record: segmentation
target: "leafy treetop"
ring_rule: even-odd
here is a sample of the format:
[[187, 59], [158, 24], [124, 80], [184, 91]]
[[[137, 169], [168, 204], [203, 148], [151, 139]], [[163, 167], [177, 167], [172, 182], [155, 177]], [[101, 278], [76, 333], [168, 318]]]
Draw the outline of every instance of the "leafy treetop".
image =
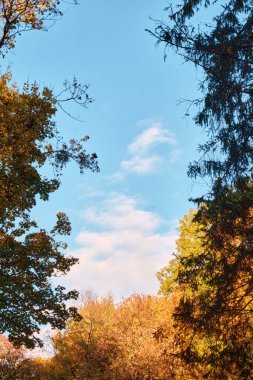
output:
[[[10, 48], [14, 48], [16, 36], [27, 30], [38, 29], [43, 29], [50, 23], [54, 22], [62, 13], [60, 9], [61, 0], [0, 0], [0, 53], [4, 56], [4, 51]], [[73, 4], [77, 4], [77, 0], [72, 0]]]
[[[70, 233], [71, 229], [67, 216], [63, 212], [58, 213], [55, 227], [49, 232], [43, 229], [38, 229], [37, 223], [29, 216], [39, 197], [46, 202], [50, 194], [60, 187], [60, 170], [71, 160], [77, 161], [81, 171], [87, 169], [98, 172], [97, 155], [86, 153], [84, 146], [87, 136], [80, 141], [74, 140], [66, 143], [60, 138], [53, 118], [56, 112], [57, 100], [50, 89], [44, 88], [41, 92], [36, 84], [32, 85], [25, 84], [21, 91], [15, 84], [10, 85], [10, 75], [3, 75], [0, 80], [0, 243], [0, 332], [9, 332], [9, 338], [16, 346], [25, 345], [30, 348], [42, 343], [34, 334], [40, 330], [40, 326], [49, 323], [54, 328], [64, 328], [66, 321], [69, 317], [79, 318], [77, 311], [74, 307], [67, 308], [65, 301], [72, 299], [76, 299], [78, 295], [76, 291], [65, 292], [64, 288], [59, 286], [53, 287], [51, 281], [52, 277], [66, 273], [77, 260], [64, 255], [65, 244], [56, 240], [56, 235], [66, 235]], [[40, 170], [47, 162], [54, 166], [56, 175], [52, 180], [41, 174]]]

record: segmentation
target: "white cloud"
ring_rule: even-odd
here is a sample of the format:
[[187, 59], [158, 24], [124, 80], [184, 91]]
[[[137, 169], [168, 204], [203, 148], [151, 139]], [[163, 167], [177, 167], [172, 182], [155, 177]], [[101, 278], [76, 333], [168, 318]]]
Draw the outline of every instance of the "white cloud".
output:
[[144, 174], [151, 173], [155, 171], [158, 165], [162, 160], [162, 158], [158, 155], [152, 154], [154, 155], [148, 156], [133, 156], [131, 159], [122, 161], [121, 163], [121, 167], [123, 171], [140, 174]]
[[174, 135], [169, 131], [163, 127], [162, 123], [158, 122], [154, 122], [151, 127], [142, 132], [141, 134], [137, 136], [135, 140], [128, 146], [128, 151], [132, 154], [139, 154], [147, 152], [150, 148], [156, 144], [166, 143], [171, 145], [175, 145], [176, 141]]
[[[174, 163], [179, 156], [179, 149], [176, 148], [177, 142], [174, 133], [165, 128], [162, 122], [158, 122], [153, 120], [148, 120], [144, 121], [141, 121], [141, 126], [146, 128], [132, 141], [127, 148], [129, 158], [121, 161], [120, 166], [120, 170], [112, 175], [110, 178], [113, 182], [122, 181], [128, 173], [139, 174], [148, 174], [153, 173], [165, 166], [162, 162], [168, 161], [168, 165]], [[169, 153], [170, 158], [168, 159], [160, 149], [161, 144], [166, 144], [170, 146]]]
[[157, 215], [149, 211], [138, 209], [138, 199], [115, 193], [101, 203], [98, 208], [90, 208], [83, 213], [83, 218], [90, 223], [100, 227], [107, 231], [116, 230], [134, 230], [138, 229], [147, 232], [154, 230], [161, 225], [162, 221]]
[[175, 245], [176, 235], [174, 231], [160, 232], [160, 227], [165, 224], [157, 215], [149, 211], [141, 209], [137, 199], [119, 194], [114, 194], [95, 207], [84, 211], [82, 215], [90, 227], [77, 236], [77, 242], [81, 247], [70, 253], [80, 259], [80, 263], [72, 269], [68, 277], [68, 285], [81, 289], [91, 288], [100, 293], [111, 291], [119, 299], [134, 292], [141, 292], [152, 293], [157, 291], [159, 286], [155, 273], [168, 262]]

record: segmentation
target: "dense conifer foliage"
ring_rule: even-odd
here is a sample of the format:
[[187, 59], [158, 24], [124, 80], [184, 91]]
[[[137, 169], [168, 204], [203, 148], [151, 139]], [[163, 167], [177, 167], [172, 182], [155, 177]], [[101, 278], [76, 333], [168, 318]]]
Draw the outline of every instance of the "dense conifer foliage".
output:
[[[167, 46], [172, 48], [186, 60], [191, 62], [203, 69], [204, 76], [200, 84], [200, 89], [203, 94], [202, 98], [192, 101], [199, 109], [194, 121], [207, 132], [209, 140], [198, 148], [202, 155], [200, 160], [191, 164], [189, 170], [189, 176], [208, 176], [214, 181], [220, 177], [223, 186], [237, 183], [242, 181], [248, 183], [248, 177], [252, 168], [252, 103], [253, 91], [252, 87], [253, 41], [252, 33], [253, 25], [253, 8], [251, 0], [209, 1], [198, 1], [186, 0], [176, 7], [170, 6], [166, 9], [169, 13], [170, 23], [157, 26], [155, 34], [159, 41], [165, 42]], [[207, 12], [218, 13], [215, 17], [209, 19], [206, 23], [196, 25], [196, 18], [204, 6]]]
[[[253, 139], [252, 129], [253, 102], [253, 1], [243, 0], [218, 1], [213, 2], [185, 0], [177, 7], [169, 6], [166, 10], [169, 14], [169, 23], [160, 23], [153, 34], [162, 42], [173, 49], [187, 61], [193, 62], [204, 74], [199, 86], [203, 96], [189, 104], [197, 107], [198, 111], [194, 119], [196, 124], [206, 131], [208, 138], [207, 142], [199, 147], [201, 154], [199, 161], [190, 164], [188, 173], [190, 177], [206, 177], [210, 185], [210, 192], [195, 200], [198, 206], [195, 222], [201, 225], [202, 245], [194, 256], [191, 251], [193, 247], [181, 254], [177, 262], [177, 282], [185, 284], [185, 292], [175, 316], [184, 332], [191, 331], [188, 339], [185, 333], [178, 342], [181, 347], [181, 357], [192, 363], [208, 363], [213, 369], [205, 375], [215, 378], [251, 379], [252, 375], [252, 307], [253, 303], [252, 282], [253, 277], [252, 246], [252, 225], [253, 193], [252, 189]], [[206, 346], [203, 342], [201, 354], [195, 350], [194, 340], [201, 332], [203, 339], [213, 338]], [[196, 23], [197, 17], [201, 11], [202, 17], [207, 17], [204, 11], [217, 14], [205, 23]], [[222, 372], [216, 373], [215, 364]], [[194, 296], [188, 296], [193, 291]]]

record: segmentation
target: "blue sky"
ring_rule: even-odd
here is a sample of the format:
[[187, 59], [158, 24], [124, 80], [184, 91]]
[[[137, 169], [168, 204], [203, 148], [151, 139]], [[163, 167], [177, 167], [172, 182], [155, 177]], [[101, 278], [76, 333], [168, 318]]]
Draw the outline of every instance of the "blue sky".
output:
[[197, 80], [200, 76], [193, 67], [182, 63], [181, 59], [168, 51], [167, 61], [163, 60], [164, 46], [155, 47], [155, 40], [144, 29], [154, 29], [155, 24], [150, 18], [157, 19], [166, 18], [164, 0], [82, 0], [78, 7], [65, 4], [64, 15], [48, 32], [29, 32], [18, 38], [15, 50], [5, 58], [6, 65], [10, 63], [15, 80], [19, 83], [28, 80], [51, 86], [58, 92], [65, 78], [71, 79], [75, 75], [80, 82], [90, 84], [89, 94], [96, 100], [86, 111], [69, 105], [68, 111], [85, 121], [79, 124], [60, 111], [57, 116], [57, 125], [66, 139], [90, 135], [86, 150], [98, 153], [101, 172], [96, 174], [86, 172], [82, 177], [75, 165], [70, 165], [64, 172], [62, 187], [46, 204], [38, 203], [35, 213], [42, 226], [52, 226], [57, 210], [65, 211], [71, 219], [73, 230], [69, 243], [69, 252], [80, 259], [80, 263], [60, 282], [67, 286], [82, 289], [92, 288], [99, 293], [110, 291], [119, 299], [134, 292], [156, 293], [159, 285], [154, 274], [170, 259], [175, 245], [176, 234], [175, 227], [178, 221], [192, 205], [187, 199], [202, 191], [205, 186], [186, 177], [188, 162], [198, 157], [197, 145], [204, 137], [190, 118], [184, 118], [185, 104], [177, 105], [179, 99], [192, 99], [197, 97]]

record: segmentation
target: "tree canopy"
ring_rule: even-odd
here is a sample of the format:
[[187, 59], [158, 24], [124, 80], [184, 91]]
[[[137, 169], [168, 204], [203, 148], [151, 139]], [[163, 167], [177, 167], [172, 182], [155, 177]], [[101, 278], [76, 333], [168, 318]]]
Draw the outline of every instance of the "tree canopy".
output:
[[[178, 246], [180, 252], [169, 268], [165, 268], [159, 275], [162, 281], [162, 290], [169, 288], [175, 280], [185, 291], [175, 316], [184, 332], [188, 330], [189, 338], [181, 336], [181, 357], [193, 363], [205, 362], [212, 366], [212, 371], [206, 376], [234, 376], [233, 379], [250, 379], [252, 375], [252, 348], [250, 340], [252, 336], [252, 220], [253, 194], [252, 190], [253, 146], [252, 122], [253, 80], [252, 72], [253, 42], [253, 1], [243, 0], [214, 1], [184, 0], [176, 7], [171, 4], [166, 8], [169, 22], [158, 22], [156, 30], [152, 34], [162, 43], [171, 48], [187, 62], [193, 62], [195, 66], [201, 68], [203, 76], [199, 86], [203, 96], [190, 102], [189, 106], [197, 110], [193, 121], [204, 130], [208, 138], [207, 142], [199, 146], [200, 159], [190, 164], [188, 173], [191, 178], [207, 178], [209, 185], [209, 192], [194, 200], [199, 208], [188, 228], [188, 247], [180, 245], [185, 232], [181, 231]], [[202, 353], [197, 351], [193, 340], [202, 333]], [[208, 9], [213, 15], [205, 22], [197, 22], [199, 15], [206, 21]], [[197, 228], [199, 232], [194, 236], [189, 234]], [[180, 228], [186, 229], [186, 219]], [[195, 239], [202, 236], [201, 244]]]
[[[61, 0], [0, 0], [0, 51], [3, 56], [7, 49], [14, 48], [16, 37], [25, 31], [35, 29], [39, 30], [45, 28], [53, 23], [62, 13], [60, 9]], [[73, 0], [72, 3], [77, 4], [77, 0]]]
[[[177, 290], [181, 295], [177, 306], [174, 312], [174, 317], [178, 332], [175, 336], [175, 343], [180, 349], [177, 353], [187, 364], [191, 364], [195, 368], [203, 368], [206, 378], [243, 379], [250, 379], [252, 375], [252, 308], [252, 294], [250, 285], [252, 265], [249, 257], [244, 257], [244, 261], [237, 262], [238, 248], [240, 244], [240, 236], [238, 235], [230, 242], [231, 236], [227, 236], [228, 252], [222, 252], [206, 247], [206, 236], [202, 225], [194, 219], [197, 211], [192, 211], [182, 219], [179, 230], [180, 234], [174, 259], [157, 274], [161, 284], [161, 293], [168, 296]], [[224, 263], [225, 259], [228, 273], [224, 269]], [[237, 267], [236, 271], [230, 269], [233, 265]]]
[[[179, 360], [175, 364], [167, 353], [169, 347], [173, 346], [172, 339], [174, 332], [172, 319], [173, 299], [168, 300], [167, 298], [136, 294], [115, 305], [110, 295], [99, 298], [89, 293], [79, 310], [83, 318], [80, 322], [74, 322], [69, 324], [65, 332], [57, 334], [53, 339], [55, 354], [48, 362], [49, 373], [56, 379], [81, 379], [88, 378], [92, 380], [106, 379], [111, 380], [135, 380], [139, 379], [160, 380], [169, 378], [178, 379], [192, 379], [187, 369], [181, 366]], [[166, 330], [170, 332], [170, 336], [163, 342], [155, 339], [156, 330], [166, 324]]]
[[[253, 15], [252, 2], [248, 0], [233, 0], [213, 2], [198, 0], [185, 0], [175, 8], [171, 3], [166, 9], [170, 23], [162, 23], [158, 25], [154, 34], [159, 42], [163, 42], [177, 52], [186, 62], [190, 61], [201, 68], [204, 74], [199, 86], [204, 97], [192, 101], [191, 103], [199, 108], [194, 120], [199, 125], [207, 132], [209, 139], [206, 143], [200, 146], [201, 158], [198, 162], [192, 163], [189, 168], [189, 176], [208, 176], [214, 180], [218, 177], [226, 184], [234, 183], [246, 177], [246, 183], [252, 169], [253, 154], [252, 149], [252, 103], [253, 91], [252, 87], [253, 41], [252, 35]], [[196, 23], [196, 17], [203, 7], [217, 14], [205, 23]]]
[[[62, 98], [56, 97], [48, 87], [40, 89], [37, 84], [25, 83], [22, 89], [12, 82], [11, 74], [8, 72], [0, 77], [0, 242], [0, 333], [8, 333], [10, 341], [17, 346], [25, 345], [30, 348], [42, 343], [36, 335], [42, 325], [50, 324], [54, 328], [63, 329], [68, 318], [80, 318], [75, 308], [66, 306], [65, 301], [77, 298], [78, 294], [75, 290], [66, 292], [63, 286], [52, 285], [52, 278], [66, 273], [78, 260], [64, 254], [66, 243], [57, 240], [57, 236], [68, 235], [71, 231], [70, 221], [62, 211], [57, 214], [55, 226], [51, 231], [47, 231], [31, 218], [31, 212], [38, 200], [47, 201], [51, 193], [59, 189], [61, 170], [71, 160], [77, 163], [82, 173], [86, 169], [98, 172], [97, 154], [88, 154], [84, 148], [88, 136], [83, 137], [80, 141], [73, 139], [68, 142], [64, 141], [56, 127], [55, 116]], [[15, 36], [23, 30], [31, 29], [42, 29], [44, 21], [59, 14], [60, 1], [9, 0], [0, 2], [1, 33], [0, 50], [8, 49], [14, 46]], [[66, 82], [61, 95], [68, 93], [67, 99], [75, 101], [85, 107], [91, 100], [87, 93], [87, 86], [80, 86], [75, 79], [73, 83]], [[54, 167], [54, 174], [51, 179], [43, 175], [40, 169]]]

